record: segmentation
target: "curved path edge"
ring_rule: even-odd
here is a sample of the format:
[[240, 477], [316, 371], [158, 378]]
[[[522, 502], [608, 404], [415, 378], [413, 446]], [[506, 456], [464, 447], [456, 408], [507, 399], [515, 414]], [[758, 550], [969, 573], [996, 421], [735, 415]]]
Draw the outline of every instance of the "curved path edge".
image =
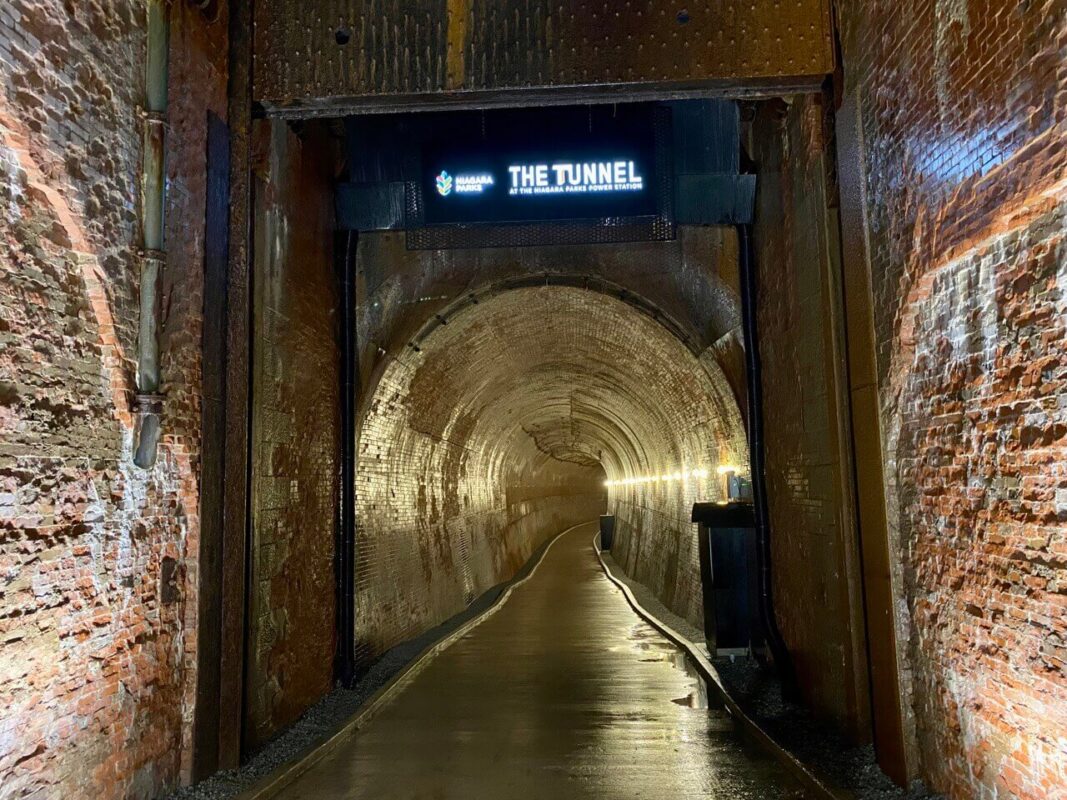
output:
[[646, 609], [637, 599], [628, 585], [613, 574], [612, 570], [604, 560], [600, 546], [600, 532], [593, 537], [592, 546], [597, 559], [605, 575], [623, 594], [634, 611], [660, 633], [688, 654], [707, 683], [719, 696], [726, 709], [739, 724], [747, 735], [776, 758], [810, 791], [823, 800], [855, 800], [854, 794], [830, 785], [822, 779], [809, 767], [780, 745], [749, 716], [728, 692], [717, 671], [703, 651], [691, 640]]
[[534, 556], [537, 560], [525, 574], [512, 580], [488, 608], [442, 638], [425, 647], [405, 666], [397, 672], [362, 705], [340, 728], [323, 740], [313, 744], [295, 757], [236, 795], [235, 800], [264, 800], [274, 797], [346, 741], [361, 728], [371, 721], [377, 712], [402, 690], [401, 682], [424, 668], [429, 661], [497, 612], [506, 603], [514, 589], [528, 581], [537, 571], [551, 547], [564, 535], [586, 525], [594, 525], [595, 520], [574, 525], [558, 533]]

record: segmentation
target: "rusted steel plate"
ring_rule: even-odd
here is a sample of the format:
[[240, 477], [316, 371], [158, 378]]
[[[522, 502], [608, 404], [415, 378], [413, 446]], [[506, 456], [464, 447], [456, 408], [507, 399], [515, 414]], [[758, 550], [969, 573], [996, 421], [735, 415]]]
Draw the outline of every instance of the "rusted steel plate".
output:
[[387, 99], [461, 93], [484, 97], [511, 90], [579, 89], [591, 93], [610, 88], [715, 88], [738, 91], [815, 82], [833, 68], [828, 0], [719, 0], [688, 6], [662, 0], [622, 0], [562, 3], [545, 0], [256, 0], [255, 97], [274, 113], [360, 108]]

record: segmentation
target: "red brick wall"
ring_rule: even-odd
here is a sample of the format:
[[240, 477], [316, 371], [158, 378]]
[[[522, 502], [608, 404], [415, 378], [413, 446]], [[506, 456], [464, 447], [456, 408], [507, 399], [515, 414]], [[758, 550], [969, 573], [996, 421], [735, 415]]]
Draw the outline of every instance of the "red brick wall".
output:
[[255, 263], [252, 362], [252, 560], [246, 678], [246, 748], [256, 748], [295, 719], [330, 688], [333, 683], [335, 587], [334, 559], [340, 484], [340, 378], [338, 285], [333, 258], [333, 212], [331, 188], [336, 165], [333, 141], [323, 126], [310, 124], [299, 138], [284, 122], [266, 121], [255, 125]]
[[826, 185], [827, 160], [821, 96], [809, 96], [758, 104], [749, 131], [749, 150], [758, 170], [757, 206], [754, 230], [759, 287], [758, 323], [761, 350], [766, 472], [770, 517], [776, 616], [792, 657], [804, 699], [813, 711], [863, 740], [870, 737], [866, 695], [866, 668], [855, 532], [849, 509], [850, 466], [841, 447], [835, 365], [841, 351], [835, 320], [840, 320], [840, 300], [831, 277], [838, 268], [834, 195]]
[[1067, 186], [1067, 76], [1062, 55], [1067, 47], [1067, 9], [1057, 0], [1030, 2], [839, 2], [847, 102], [857, 104], [862, 131], [866, 223], [873, 291], [891, 546], [897, 558], [894, 574], [906, 720], [915, 770], [932, 785], [955, 798], [990, 796], [1032, 799], [1064, 796], [1067, 789], [1067, 541], [1064, 510], [1067, 417], [1063, 410], [1065, 225]]
[[[207, 119], [210, 112], [225, 120], [227, 104], [227, 18], [225, 8], [208, 18], [189, 3], [171, 3], [167, 174], [168, 186], [165, 243], [167, 258], [163, 279], [164, 322], [160, 334], [162, 389], [166, 396], [164, 440], [169, 446], [184, 446], [189, 455], [182, 505], [192, 517], [199, 514], [201, 412], [202, 327], [207, 157]], [[196, 601], [199, 585], [197, 536], [191, 536], [185, 559], [186, 571], [185, 612], [182, 622], [186, 644], [182, 730], [182, 782], [190, 780], [196, 678], [198, 605]]]
[[189, 759], [188, 729], [196, 655], [195, 602], [198, 496], [199, 285], [202, 220], [203, 118], [209, 106], [218, 109], [225, 62], [224, 21], [209, 29], [197, 12], [175, 10], [174, 54], [176, 74], [198, 76], [179, 103], [170, 149], [171, 214], [180, 209], [183, 225], [167, 229], [174, 246], [167, 260], [168, 312], [163, 337], [163, 387], [170, 400], [158, 466], [147, 472], [131, 466], [131, 418], [139, 264], [136, 254], [141, 128], [137, 110], [143, 85], [143, 3], [63, 4], [49, 0], [13, 0], [0, 8], [0, 195], [4, 220], [0, 243], [0, 643], [0, 796], [152, 798], [176, 784]]

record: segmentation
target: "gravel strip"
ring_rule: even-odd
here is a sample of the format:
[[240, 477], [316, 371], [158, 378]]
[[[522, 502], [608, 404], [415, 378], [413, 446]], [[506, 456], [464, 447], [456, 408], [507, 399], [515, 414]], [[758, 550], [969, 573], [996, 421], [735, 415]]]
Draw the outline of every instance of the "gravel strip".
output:
[[[775, 742], [832, 784], [854, 794], [857, 800], [943, 800], [942, 796], [930, 793], [918, 780], [905, 790], [897, 786], [878, 768], [872, 746], [855, 746], [831, 726], [819, 722], [802, 706], [784, 701], [776, 674], [752, 659], [715, 657], [712, 661], [730, 695]], [[640, 604], [657, 618], [698, 645], [704, 644], [704, 632], [667, 609], [647, 586], [631, 579], [612, 558], [610, 553], [604, 553], [604, 560], [614, 576], [629, 587]]]

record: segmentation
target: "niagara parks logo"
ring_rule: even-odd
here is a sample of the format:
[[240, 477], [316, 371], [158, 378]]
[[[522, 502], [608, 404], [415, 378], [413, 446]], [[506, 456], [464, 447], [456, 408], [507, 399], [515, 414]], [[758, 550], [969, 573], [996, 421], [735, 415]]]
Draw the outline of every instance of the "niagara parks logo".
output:
[[447, 197], [453, 194], [460, 195], [481, 195], [490, 187], [494, 186], [494, 178], [491, 172], [473, 173], [466, 173], [453, 176], [444, 169], [435, 179], [436, 190], [443, 197]]

